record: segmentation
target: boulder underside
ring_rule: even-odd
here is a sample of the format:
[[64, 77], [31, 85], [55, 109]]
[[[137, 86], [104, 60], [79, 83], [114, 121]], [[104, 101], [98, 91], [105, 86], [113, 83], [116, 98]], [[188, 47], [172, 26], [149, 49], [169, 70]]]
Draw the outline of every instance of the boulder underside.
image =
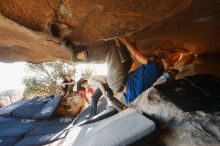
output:
[[[121, 37], [125, 37], [147, 56], [160, 53], [168, 54], [177, 52], [184, 53], [182, 63], [181, 61], [175, 66], [181, 71], [176, 78], [180, 78], [186, 75], [207, 72], [220, 76], [220, 68], [218, 64], [220, 60], [219, 54], [220, 52], [220, 0], [183, 0], [179, 1], [175, 0], [113, 0], [51, 0], [0, 0], [0, 62], [7, 62], [25, 61], [33, 63], [38, 63], [58, 60], [71, 61], [71, 49], [65, 46], [63, 39], [67, 38], [76, 44], [92, 45], [102, 41], [106, 41]], [[210, 115], [202, 112], [194, 113], [184, 113], [178, 109], [172, 104], [162, 100], [157, 95], [157, 91], [151, 89], [142, 94], [132, 106], [155, 116], [158, 119], [170, 125], [169, 130], [164, 133], [160, 138], [165, 144], [170, 146], [181, 145], [219, 145], [220, 138], [219, 121], [219, 115]], [[80, 111], [68, 107], [70, 113], [77, 113]], [[151, 91], [155, 93], [151, 99], [148, 98]], [[75, 103], [70, 97], [69, 101]], [[63, 108], [66, 108], [65, 100]]]
[[25, 61], [36, 63], [58, 60], [71, 60], [71, 50], [62, 43], [64, 38], [68, 38], [77, 44], [84, 44], [91, 45], [100, 41], [105, 41], [120, 37], [127, 37], [132, 42], [136, 44], [137, 48], [147, 55], [150, 54], [155, 54], [159, 52], [173, 52], [178, 51], [189, 52], [196, 54], [219, 53], [220, 39], [220, 0], [184, 0], [180, 1], [172, 0], [126, 0], [128, 1], [120, 0], [91, 1], [89, 0], [52, 0], [48, 1], [42, 0], [21, 0], [0, 0], [0, 61], [6, 62]]

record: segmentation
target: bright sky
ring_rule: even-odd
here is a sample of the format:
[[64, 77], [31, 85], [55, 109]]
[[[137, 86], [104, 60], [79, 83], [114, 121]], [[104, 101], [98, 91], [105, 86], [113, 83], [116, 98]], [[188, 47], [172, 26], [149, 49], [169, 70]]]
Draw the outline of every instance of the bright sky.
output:
[[83, 73], [85, 69], [85, 68], [89, 68], [89, 69], [93, 70], [93, 74], [100, 75], [106, 75], [107, 73], [107, 65], [105, 64], [80, 64], [76, 65], [76, 71], [77, 69], [76, 76], [76, 81], [79, 80], [80, 76], [81, 78], [81, 73]]
[[22, 83], [22, 79], [25, 75], [25, 63], [23, 62], [18, 62], [16, 63], [0, 63], [0, 91], [6, 90], [13, 89], [21, 90], [25, 88], [24, 87]]
[[[24, 89], [24, 85], [22, 84], [22, 80], [24, 77], [26, 73], [25, 70], [25, 62], [19, 62], [15, 63], [0, 63], [0, 92], [2, 91], [11, 89], [22, 90]], [[89, 68], [93, 70], [94, 74], [100, 74], [104, 75], [107, 73], [107, 69], [106, 64], [78, 64], [80, 65], [76, 65], [77, 74], [76, 75], [76, 80], [78, 80], [79, 79], [82, 72], [84, 72], [85, 67], [86, 68]]]

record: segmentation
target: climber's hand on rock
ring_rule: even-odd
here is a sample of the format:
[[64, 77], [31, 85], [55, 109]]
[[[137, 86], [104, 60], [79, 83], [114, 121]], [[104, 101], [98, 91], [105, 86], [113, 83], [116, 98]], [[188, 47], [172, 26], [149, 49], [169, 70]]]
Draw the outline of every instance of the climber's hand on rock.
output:
[[148, 58], [146, 57], [138, 50], [131, 44], [125, 39], [127, 38], [120, 38], [120, 41], [125, 44], [127, 48], [131, 53], [131, 55], [133, 55], [140, 63], [145, 64], [148, 62]]

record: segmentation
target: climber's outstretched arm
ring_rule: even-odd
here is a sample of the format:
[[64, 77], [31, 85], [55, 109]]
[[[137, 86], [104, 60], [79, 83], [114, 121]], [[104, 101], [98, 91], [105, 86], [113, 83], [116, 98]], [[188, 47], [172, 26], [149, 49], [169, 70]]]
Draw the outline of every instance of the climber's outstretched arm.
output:
[[127, 48], [131, 53], [140, 63], [145, 64], [148, 62], [148, 58], [146, 57], [139, 51], [133, 46], [124, 38], [120, 38], [120, 41], [124, 44], [125, 44]]

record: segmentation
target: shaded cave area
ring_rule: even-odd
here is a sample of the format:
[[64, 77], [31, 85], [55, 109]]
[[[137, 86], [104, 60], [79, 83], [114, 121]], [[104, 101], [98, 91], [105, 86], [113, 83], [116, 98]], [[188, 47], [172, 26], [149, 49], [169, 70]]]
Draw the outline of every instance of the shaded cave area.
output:
[[[220, 79], [220, 0], [183, 0], [179, 1], [173, 0], [107, 0], [103, 1], [79, 0], [21, 0], [0, 0], [0, 62], [11, 62], [24, 61], [32, 63], [38, 63], [61, 60], [71, 64], [78, 64], [71, 59], [72, 49], [66, 39], [77, 46], [86, 46], [89, 48], [121, 37], [125, 38], [146, 56], [150, 57], [158, 55], [171, 62], [178, 56], [181, 57], [174, 63], [174, 68], [179, 71], [175, 79], [184, 79], [185, 77], [200, 74], [212, 74]], [[217, 146], [220, 142], [220, 116], [219, 112], [207, 113], [202, 111], [184, 112], [173, 104], [163, 99], [158, 91], [153, 87], [143, 93], [132, 103], [129, 106], [138, 110], [143, 111], [150, 115], [168, 127], [159, 136], [155, 141], [159, 141], [158, 145], [176, 146], [193, 145], [206, 145]], [[159, 80], [154, 84], [160, 84], [165, 81]], [[98, 60], [92, 63], [103, 63], [103, 61]]]
[[[219, 54], [219, 7], [219, 1], [211, 1], [185, 0], [178, 2], [173, 0], [161, 1], [125, 1], [87, 1], [81, 2], [77, 0], [71, 1], [60, 1], [56, 0], [50, 1], [10, 1], [0, 1], [1, 25], [0, 60], [4, 62], [26, 61], [36, 63], [59, 60], [71, 61], [71, 55], [72, 49], [64, 42], [67, 38], [76, 45], [92, 46], [104, 42], [112, 40], [116, 38], [125, 37], [145, 55], [150, 56], [161, 54], [165, 55], [168, 59], [172, 59], [172, 54], [177, 53], [191, 56], [194, 55], [195, 59], [202, 58], [212, 58], [211, 55], [218, 56]], [[216, 65], [216, 73], [220, 69]], [[203, 59], [199, 59], [200, 64]], [[94, 63], [100, 63], [99, 61]]]

